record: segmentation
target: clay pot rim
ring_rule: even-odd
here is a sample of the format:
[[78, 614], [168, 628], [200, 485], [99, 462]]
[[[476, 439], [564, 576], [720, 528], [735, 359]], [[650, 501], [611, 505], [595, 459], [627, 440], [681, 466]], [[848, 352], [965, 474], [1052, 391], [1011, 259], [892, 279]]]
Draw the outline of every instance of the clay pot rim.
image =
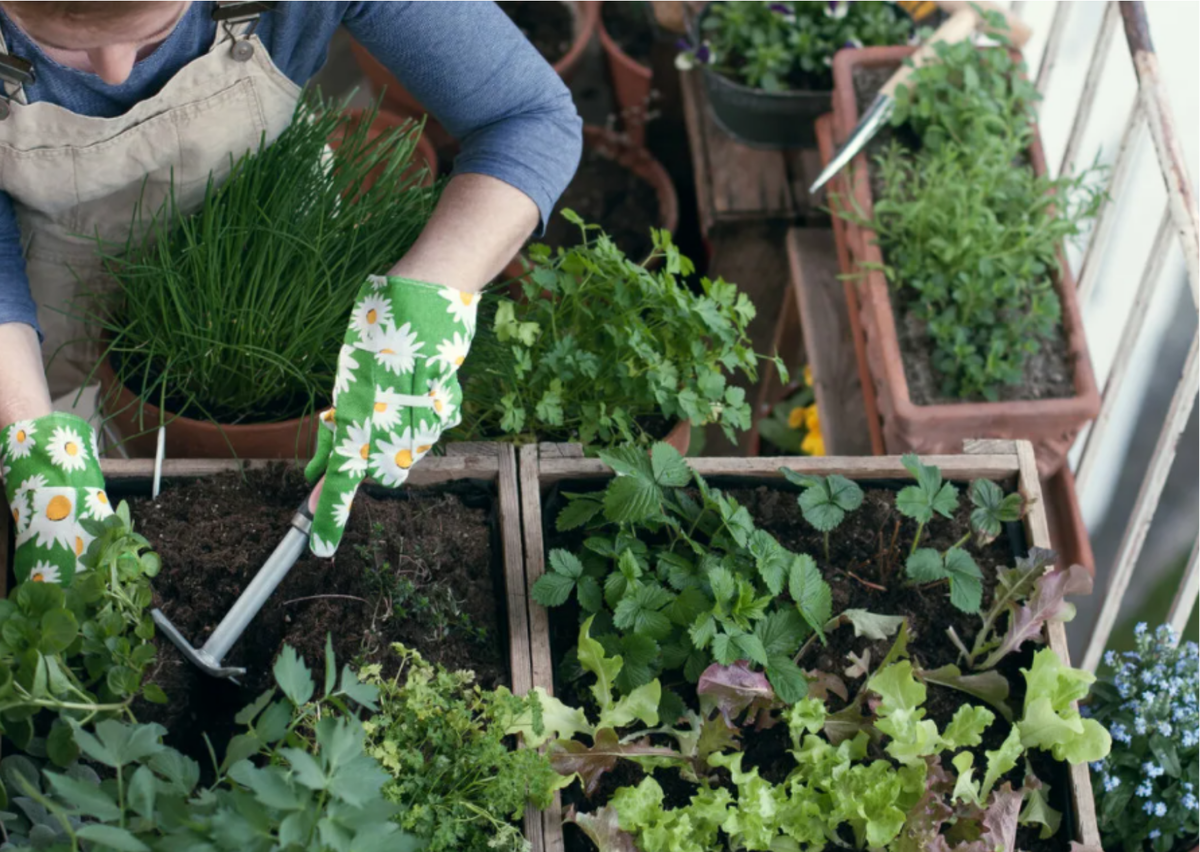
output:
[[659, 227], [674, 234], [678, 225], [679, 210], [677, 193], [666, 169], [644, 148], [626, 144], [605, 128], [595, 125], [584, 125], [583, 130], [584, 146], [596, 149], [602, 156], [606, 156], [633, 172], [654, 187], [659, 201]]
[[597, 34], [604, 50], [612, 60], [623, 66], [630, 72], [647, 81], [652, 80], [652, 68], [630, 57], [611, 36], [604, 25], [602, 3], [593, 4], [598, 6], [596, 28]]
[[590, 42], [599, 22], [599, 3], [576, 0], [558, 0], [568, 6], [573, 18], [575, 34], [571, 45], [567, 53], [551, 65], [559, 76], [565, 78], [571, 74], [580, 61], [585, 50]]
[[[868, 302], [880, 325], [880, 333], [874, 343], [883, 349], [883, 379], [894, 391], [893, 406], [896, 416], [918, 427], [923, 423], [971, 417], [995, 417], [1000, 406], [1011, 417], [1071, 420], [1090, 420], [1099, 412], [1100, 400], [1088, 351], [1073, 276], [1059, 246], [1059, 255], [1063, 265], [1063, 273], [1051, 275], [1062, 308], [1061, 325], [1066, 341], [1075, 390], [1075, 396], [1039, 400], [945, 403], [919, 405], [911, 401], [885, 276], [876, 269], [859, 270], [864, 277], [859, 286], [860, 297]], [[834, 125], [838, 138], [847, 138], [859, 120], [852, 80], [853, 71], [856, 66], [897, 65], [917, 49], [908, 45], [840, 50], [834, 57]], [[867, 154], [863, 152], [854, 157], [851, 167], [854, 198], [867, 219], [874, 212], [870, 189]], [[883, 259], [873, 230], [860, 227], [862, 246], [850, 246], [852, 254], [859, 253], [864, 264], [882, 264]], [[1032, 167], [1040, 173], [1045, 173], [1045, 158], [1037, 123], [1029, 151]]]

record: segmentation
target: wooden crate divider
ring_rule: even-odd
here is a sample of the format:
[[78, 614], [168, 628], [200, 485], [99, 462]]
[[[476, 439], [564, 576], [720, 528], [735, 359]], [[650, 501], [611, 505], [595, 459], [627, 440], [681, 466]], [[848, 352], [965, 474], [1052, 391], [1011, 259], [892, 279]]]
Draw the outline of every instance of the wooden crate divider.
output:
[[[922, 461], [938, 466], [947, 479], [962, 482], [977, 478], [1006, 480], [1017, 485], [1030, 509], [1023, 521], [1028, 546], [1050, 548], [1049, 528], [1032, 446], [1027, 441], [966, 441], [963, 455], [926, 456]], [[526, 446], [520, 450], [520, 483], [526, 564], [526, 588], [530, 588], [545, 571], [545, 544], [542, 526], [542, 496], [552, 485], [566, 480], [612, 476], [611, 470], [598, 460], [582, 458], [540, 457], [536, 446]], [[784, 479], [777, 469], [782, 466], [797, 472], [824, 475], [838, 473], [855, 480], [911, 478], [897, 456], [860, 457], [697, 458], [688, 460], [693, 469], [705, 477], [725, 475], [752, 477], [777, 482]], [[1100, 842], [1088, 766], [1070, 767], [1071, 795], [1076, 825], [1076, 841], [1099, 848]], [[533, 683], [553, 694], [553, 671], [547, 610], [529, 600]], [[542, 814], [543, 852], [563, 852], [562, 813], [560, 798]], [[1055, 623], [1047, 631], [1047, 643], [1065, 663], [1070, 660], [1064, 625]]]

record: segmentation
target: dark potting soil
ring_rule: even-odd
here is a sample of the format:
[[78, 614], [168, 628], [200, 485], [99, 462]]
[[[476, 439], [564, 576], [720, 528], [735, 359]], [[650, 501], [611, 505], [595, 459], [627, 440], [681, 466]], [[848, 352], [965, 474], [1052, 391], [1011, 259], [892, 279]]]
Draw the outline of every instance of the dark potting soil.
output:
[[602, 8], [602, 17], [604, 26], [611, 38], [630, 59], [647, 66], [650, 64], [655, 37], [649, 18], [651, 13], [649, 4], [644, 2], [618, 2], [605, 4]]
[[569, 52], [575, 37], [575, 20], [572, 11], [565, 2], [532, 2], [517, 0], [502, 1], [498, 3], [501, 8], [548, 62], [555, 64]]
[[[951, 404], [978, 401], [945, 394], [943, 390], [943, 377], [933, 365], [933, 348], [925, 322], [907, 307], [911, 294], [890, 285], [889, 297], [896, 322], [896, 331], [910, 398], [917, 405]], [[1073, 364], [1061, 322], [1049, 338], [1041, 340], [1037, 352], [1026, 355], [1020, 383], [999, 386], [999, 401], [1036, 400], [1072, 397], [1075, 393]], [[907, 128], [884, 127], [866, 146], [869, 165], [869, 180], [873, 199], [882, 197], [883, 183], [874, 166], [874, 160], [895, 138], [910, 149], [920, 142]], [[896, 68], [885, 67], [857, 67], [854, 72], [853, 80], [858, 111], [861, 116]], [[1029, 168], [1029, 163], [1020, 163], [1016, 167]], [[1024, 306], [1014, 306], [1013, 311], [1024, 310]]]
[[[730, 487], [714, 478], [711, 482], [748, 509], [757, 526], [771, 533], [789, 550], [814, 556], [832, 590], [834, 613], [855, 607], [879, 614], [907, 616], [909, 627], [908, 653], [915, 666], [931, 669], [958, 662], [958, 653], [945, 634], [949, 627], [970, 647], [981, 619], [953, 608], [943, 587], [917, 590], [904, 585], [904, 563], [918, 525], [895, 510], [895, 489], [884, 487], [866, 488], [864, 503], [831, 537], [830, 559], [825, 558], [822, 536], [803, 520], [797, 505], [798, 490], [785, 487]], [[825, 646], [815, 642], [800, 664], [806, 670], [837, 674], [853, 697], [866, 680], [845, 676], [850, 651], [878, 663], [890, 649], [894, 639], [878, 641], [855, 637], [852, 627], [842, 627], [828, 634]], [[569, 704], [590, 706], [589, 679], [569, 680], [573, 667], [567, 653], [577, 642], [578, 609], [566, 606], [551, 610], [551, 646], [556, 669], [556, 694]], [[781, 724], [766, 730], [742, 729], [746, 768], [757, 767], [764, 778], [779, 784], [794, 767], [787, 728]], [[1016, 531], [1013, 538], [1003, 535], [985, 548], [967, 547], [984, 575], [983, 608], [992, 600], [997, 567], [1012, 565], [1014, 556], [1024, 545]], [[589, 801], [576, 785], [563, 792], [564, 802], [586, 812], [602, 805], [619, 787], [638, 783], [645, 773], [637, 767], [624, 767], [601, 780], [601, 787]], [[926, 528], [920, 545], [945, 551], [969, 532], [969, 503], [960, 495], [960, 506], [953, 521], [939, 517]], [[1066, 813], [1069, 787], [1065, 767], [1040, 750], [1027, 755], [1036, 775], [1050, 787], [1051, 805]], [[989, 706], [963, 693], [931, 684], [927, 691], [926, 715], [943, 729], [963, 703]], [[1021, 707], [1025, 685], [1020, 669], [1029, 667], [1037, 646], [1030, 646], [1002, 661], [998, 669], [1010, 684], [1010, 705]], [[558, 533], [553, 522], [565, 501], [557, 497], [547, 500], [543, 518], [548, 550], [559, 547], [578, 551], [583, 539], [577, 532]], [[1057, 852], [1066, 848], [1072, 829], [1066, 819], [1057, 836], [1042, 841], [1033, 828], [1019, 829], [1017, 847], [1031, 852]], [[685, 804], [696, 789], [671, 771], [657, 770], [654, 774], [669, 798]], [[977, 766], [984, 762], [984, 751], [997, 749], [1011, 728], [998, 714], [975, 751]], [[660, 680], [687, 700], [694, 700], [693, 688], [677, 673], [668, 673]], [[568, 852], [593, 848], [573, 827], [567, 832]], [[595, 483], [563, 483], [560, 490], [573, 493], [597, 489]], [[826, 702], [830, 713], [842, 709], [846, 702], [831, 693]], [[1024, 770], [1022, 765], [1003, 778], [1020, 787]]]
[[[649, 256], [653, 248], [650, 229], [660, 227], [660, 210], [657, 194], [653, 186], [632, 171], [597, 150], [585, 147], [579, 168], [557, 205], [557, 210], [572, 209], [588, 224], [598, 224], [630, 259], [640, 262]], [[536, 240], [554, 248], [577, 245], [581, 237], [579, 227], [556, 214], [550, 220], [544, 237]]]
[[[274, 683], [270, 668], [285, 643], [294, 646], [313, 672], [323, 671], [326, 636], [331, 634], [338, 666], [380, 663], [386, 676], [398, 671], [391, 644], [398, 641], [450, 669], [471, 669], [485, 688], [509, 683], [498, 534], [492, 495], [483, 485], [462, 484], [432, 488], [411, 488], [387, 498], [359, 492], [341, 546], [332, 561], [304, 554], [228, 655], [227, 662], [248, 668], [240, 686], [202, 674], [161, 634], [156, 639], [160, 653], [151, 677], [168, 694], [168, 705], [138, 707], [138, 718], [167, 726], [172, 744], [207, 763], [202, 735], [207, 732], [219, 754], [235, 730], [233, 715]], [[197, 647], [208, 636], [286, 533], [292, 514], [309, 491], [299, 470], [281, 464], [241, 476], [231, 473], [165, 486], [157, 501], [113, 492], [128, 500], [138, 529], [162, 557], [163, 569], [154, 582], [154, 602]], [[397, 610], [408, 589], [405, 614]]]

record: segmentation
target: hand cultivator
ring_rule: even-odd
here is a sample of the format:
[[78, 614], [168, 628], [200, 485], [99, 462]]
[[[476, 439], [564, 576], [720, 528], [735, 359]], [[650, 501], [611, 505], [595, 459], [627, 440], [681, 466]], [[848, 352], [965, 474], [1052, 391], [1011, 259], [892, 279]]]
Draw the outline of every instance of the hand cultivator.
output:
[[160, 609], [155, 608], [151, 614], [156, 625], [184, 655], [191, 662], [210, 675], [234, 680], [245, 673], [245, 668], [223, 665], [223, 659], [291, 569], [308, 545], [313, 519], [312, 507], [320, 493], [319, 486], [302, 503], [291, 520], [291, 527], [280, 543], [208, 638], [201, 648], [197, 649], [189, 642]]

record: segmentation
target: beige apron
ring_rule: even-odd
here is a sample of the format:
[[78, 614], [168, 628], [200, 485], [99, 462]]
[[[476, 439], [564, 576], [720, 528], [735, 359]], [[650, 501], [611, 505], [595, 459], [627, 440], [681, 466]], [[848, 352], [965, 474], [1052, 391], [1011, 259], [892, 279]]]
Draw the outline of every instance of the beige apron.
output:
[[[257, 147], [263, 134], [272, 142], [290, 122], [301, 90], [273, 64], [249, 20], [232, 27], [219, 26], [211, 50], [182, 68], [159, 93], [115, 118], [85, 117], [48, 102], [26, 103], [21, 90], [9, 88], [11, 114], [0, 122], [0, 189], [10, 194], [15, 205], [32, 292], [44, 338], [42, 350], [52, 399], [80, 387], [93, 368], [99, 350], [81, 320], [64, 314], [77, 294], [102, 290], [104, 284], [100, 261], [92, 235], [121, 244], [128, 238], [138, 203], [146, 214], [158, 210], [168, 196], [173, 174], [177, 202], [186, 213], [200, 205], [210, 173], [220, 179], [229, 173], [231, 158]], [[8, 51], [0, 36], [0, 54]]]

